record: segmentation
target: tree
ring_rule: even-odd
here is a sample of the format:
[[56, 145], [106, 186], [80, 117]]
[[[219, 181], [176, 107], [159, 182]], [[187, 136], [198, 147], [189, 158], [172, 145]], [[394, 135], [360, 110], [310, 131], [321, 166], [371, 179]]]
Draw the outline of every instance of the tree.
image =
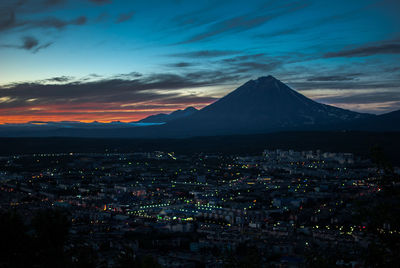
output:
[[71, 223], [68, 219], [67, 215], [64, 211], [52, 209], [47, 209], [38, 212], [32, 220], [32, 226], [35, 232], [34, 240], [38, 263], [43, 267], [64, 267], [67, 261], [64, 252], [64, 245], [67, 239]]
[[30, 247], [32, 243], [30, 237], [26, 234], [27, 228], [23, 222], [20, 215], [13, 211], [2, 213], [0, 215], [0, 267], [28, 267], [32, 259]]

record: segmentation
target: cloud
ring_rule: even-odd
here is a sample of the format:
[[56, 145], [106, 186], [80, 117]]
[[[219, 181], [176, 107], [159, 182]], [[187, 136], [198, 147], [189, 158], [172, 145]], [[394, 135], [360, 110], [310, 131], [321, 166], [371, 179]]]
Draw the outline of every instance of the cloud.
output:
[[307, 30], [316, 28], [328, 23], [328, 24], [332, 24], [349, 18], [353, 18], [354, 14], [359, 11], [357, 10], [352, 10], [352, 11], [325, 17], [318, 19], [314, 19], [303, 22], [297, 22], [296, 26], [284, 29], [256, 35], [253, 37], [260, 38], [264, 38], [279, 37], [285, 35], [289, 35], [298, 33], [303, 32]]
[[344, 57], [364, 57], [382, 54], [400, 54], [400, 43], [388, 43], [390, 44], [372, 45], [368, 45], [352, 49], [343, 50], [338, 52], [330, 52], [325, 54], [324, 56], [325, 58]]
[[220, 60], [215, 63], [222, 65], [224, 69], [229, 69], [237, 73], [248, 73], [246, 74], [260, 73], [264, 74], [273, 70], [283, 65], [283, 61], [277, 57], [269, 57], [262, 53], [255, 54], [250, 54], [233, 57]]
[[241, 77], [219, 72], [195, 72], [182, 75], [159, 73], [128, 80], [118, 79], [105, 79], [93, 82], [85, 82], [75, 81], [71, 78], [62, 76], [46, 79], [38, 82], [13, 84], [0, 87], [0, 123], [24, 122], [36, 120], [49, 121], [75, 120], [82, 121], [91, 121], [95, 120], [106, 121], [113, 121], [117, 120], [130, 121], [138, 120], [149, 115], [162, 112], [169, 112], [191, 106], [201, 108], [216, 100], [215, 97], [204, 95], [188, 94], [187, 89], [219, 85], [233, 81]]
[[55, 28], [60, 30], [64, 28], [69, 25], [83, 25], [87, 22], [87, 18], [85, 16], [81, 16], [71, 20], [63, 20], [56, 18], [48, 18], [40, 20], [34, 21], [26, 22], [26, 27], [30, 27], [34, 28], [38, 27], [39, 28]]
[[255, 35], [256, 38], [268, 38], [278, 36], [286, 35], [290, 34], [294, 34], [302, 31], [306, 29], [305, 27], [292, 27], [294, 28], [290, 28], [273, 32], [269, 33]]
[[130, 11], [132, 12], [124, 13], [120, 14], [117, 19], [116, 22], [116, 23], [120, 23], [125, 22], [131, 19], [133, 16], [135, 12], [134, 11]]
[[57, 77], [49, 78], [42, 81], [46, 82], [56, 82], [63, 83], [72, 81], [74, 78], [70, 76], [61, 76]]
[[22, 44], [18, 45], [14, 45], [6, 44], [0, 45], [0, 47], [8, 48], [12, 48], [28, 50], [34, 52], [32, 53], [36, 53], [40, 50], [48, 47], [52, 44], [51, 42], [39, 45], [39, 41], [35, 38], [31, 36], [26, 36], [22, 38]]
[[185, 62], [177, 62], [179, 63], [168, 64], [167, 66], [179, 68], [182, 68], [194, 66], [196, 65], [195, 63]]
[[54, 43], [50, 42], [47, 42], [49, 43], [46, 43], [37, 47], [33, 50], [33, 53], [37, 53], [38, 51], [46, 48], [52, 45]]
[[[213, 72], [217, 72], [221, 69], [224, 73], [228, 73], [232, 75], [239, 75], [244, 79], [256, 75], [264, 75], [268, 72], [275, 70], [284, 64], [284, 60], [280, 57], [270, 57], [262, 53], [249, 54], [234, 56], [242, 52], [241, 51], [207, 50], [202, 50], [200, 51], [196, 51], [171, 54], [167, 56], [183, 58], [185, 61], [175, 63], [165, 64], [169, 67], [176, 68], [176, 71], [181, 72], [183, 68], [195, 66], [199, 66], [198, 69], [205, 67], [209, 70], [216, 70]], [[225, 57], [227, 56], [232, 56], [234, 57]], [[189, 61], [185, 60], [189, 59]]]
[[111, 0], [88, 0], [91, 2], [99, 5], [108, 4], [112, 2]]
[[344, 90], [349, 89], [353, 90], [374, 89], [392, 89], [399, 88], [400, 84], [400, 79], [395, 80], [383, 80], [361, 81], [357, 80], [351, 81], [341, 80], [343, 81], [302, 81], [290, 82], [289, 84], [295, 88], [301, 90], [327, 89], [331, 89]]
[[210, 4], [207, 4], [206, 6], [199, 9], [188, 12], [184, 14], [180, 14], [172, 18], [170, 23], [166, 25], [165, 29], [171, 30], [171, 24], [172, 22], [172, 30], [177, 32], [191, 28], [198, 27], [217, 21], [221, 17], [220, 13], [213, 12], [227, 4], [221, 1], [214, 1]]
[[19, 18], [18, 14], [29, 14], [41, 12], [54, 7], [61, 4], [66, 3], [66, 0], [54, 0], [32, 1], [28, 1], [23, 0], [19, 1], [6, 1], [3, 5], [3, 2], [0, 9], [0, 32], [10, 30], [16, 29], [20, 29], [24, 30], [34, 28], [51, 28], [62, 29], [69, 25], [82, 25], [86, 23], [87, 19], [85, 16], [81, 16], [74, 19], [68, 20], [64, 20], [59, 18], [53, 17], [44, 18], [36, 19], [17, 19]]
[[400, 101], [390, 101], [386, 102], [379, 102], [363, 104], [349, 103], [331, 103], [331, 105], [339, 107], [345, 109], [359, 112], [363, 113], [382, 114], [399, 110], [400, 108]]
[[110, 15], [106, 12], [103, 12], [99, 14], [95, 20], [95, 22], [99, 22], [106, 21], [106, 20], [109, 16]]
[[[118, 79], [129, 80], [141, 77], [144, 75], [138, 72], [129, 72], [131, 73], [123, 74], [118, 74], [111, 77], [114, 79]], [[91, 75], [93, 77], [97, 77], [95, 76]]]
[[93, 73], [91, 74], [87, 75], [94, 78], [98, 78], [102, 77], [102, 76], [98, 74]]
[[222, 62], [230, 63], [241, 62], [249, 60], [255, 60], [260, 61], [265, 59], [262, 58], [266, 55], [263, 53], [258, 53], [256, 54], [251, 54], [236, 56], [231, 58], [223, 59]]
[[375, 91], [370, 90], [368, 91], [359, 92], [357, 91], [348, 91], [344, 93], [332, 93], [319, 96], [313, 97], [314, 100], [346, 109], [362, 112], [379, 113], [388, 112], [400, 109], [400, 92], [395, 90], [391, 90]]
[[214, 21], [216, 19], [212, 18], [209, 18], [210, 12], [211, 9], [216, 7], [214, 6], [219, 4], [217, 2], [212, 4], [214, 5], [213, 6], [209, 6], [193, 11], [184, 14], [180, 14], [173, 17], [171, 20], [172, 23], [178, 25], [178, 27], [188, 27], [186, 26], [194, 27], [203, 25]]
[[86, 16], [81, 16], [71, 20], [63, 20], [58, 18], [52, 17], [46, 18], [44, 19], [32, 20], [16, 21], [14, 14], [10, 14], [9, 17], [0, 21], [0, 31], [3, 31], [12, 29], [16, 29], [18, 28], [24, 30], [35, 28], [52, 28], [56, 29], [61, 30], [70, 25], [74, 25], [79, 26], [86, 24], [87, 20]]
[[38, 0], [34, 1], [24, 0], [4, 0], [1, 2], [0, 17], [0, 26], [2, 18], [6, 20], [12, 18], [14, 18], [9, 21], [15, 21], [15, 13], [23, 13], [25, 14], [41, 12], [63, 4], [67, 2], [67, 0]]
[[209, 58], [225, 56], [233, 55], [241, 53], [240, 51], [226, 50], [201, 50], [199, 51], [186, 52], [180, 53], [170, 54], [169, 56], [175, 57], [192, 58]]
[[307, 81], [348, 81], [355, 80], [356, 78], [356, 76], [361, 75], [358, 73], [356, 74], [339, 75], [325, 76], [314, 76], [307, 78]]
[[[239, 56], [219, 58], [225, 56], [239, 54], [240, 51], [198, 51], [174, 54], [168, 56], [186, 58], [194, 60], [196, 62], [186, 61], [179, 62], [166, 65], [170, 67], [182, 69], [182, 68], [194, 66], [207, 66], [208, 70], [212, 69], [218, 72], [217, 70], [223, 70], [224, 73], [228, 73], [234, 75], [240, 74], [242, 78], [248, 78], [255, 75], [263, 75], [282, 66], [284, 64], [284, 60], [278, 57], [270, 57], [262, 53], [239, 55]], [[201, 61], [198, 59], [203, 59], [206, 61]]]
[[[15, 1], [11, 0], [7, 0], [0, 4], [0, 35], [4, 33], [5, 34], [10, 31], [14, 32], [29, 32], [33, 29], [51, 29], [62, 30], [71, 25], [78, 26], [85, 25], [87, 21], [86, 16], [80, 16], [70, 19], [64, 19], [56, 17], [40, 17], [36, 15], [44, 11], [48, 12], [53, 10], [59, 6], [67, 2], [67, 0], [41, 0], [35, 1], [21, 0]], [[27, 36], [23, 38], [21, 45], [9, 44], [2, 44], [1, 47], [21, 49], [27, 50], [36, 53], [43, 49], [47, 48], [53, 44], [53, 42], [41, 43], [35, 37]], [[33, 17], [28, 16], [33, 14]]]
[[11, 28], [15, 25], [16, 21], [15, 14], [13, 11], [10, 12], [6, 12], [5, 10], [1, 10], [3, 11], [0, 11], [0, 31], [3, 31]]
[[[0, 88], [0, 97], [9, 100], [5, 103], [1, 103], [0, 107], [26, 107], [62, 103], [76, 104], [89, 102], [94, 103], [118, 103], [152, 101], [166, 98], [181, 97], [182, 93], [181, 89], [194, 88], [219, 85], [234, 82], [243, 77], [239, 75], [226, 73], [218, 71], [199, 71], [187, 73], [183, 75], [163, 73], [158, 73], [131, 79], [105, 79], [89, 82], [73, 81], [73, 78], [64, 76], [51, 78], [31, 83], [20, 83], [7, 85]], [[195, 95], [191, 98], [195, 99]]]
[[317, 100], [322, 102], [329, 103], [348, 103], [361, 104], [380, 103], [387, 102], [396, 101], [400, 102], [400, 91], [396, 91], [390, 90], [391, 91], [371, 92], [362, 92], [364, 93], [353, 92], [350, 94], [344, 94], [338, 95], [328, 96], [317, 98]]
[[209, 96], [204, 97], [200, 96], [191, 95], [189, 96], [181, 96], [166, 98], [159, 101], [159, 103], [164, 104], [183, 104], [188, 105], [196, 103], [197, 104], [208, 104], [216, 101], [219, 98], [211, 97], [207, 97]]
[[267, 15], [255, 17], [248, 15], [243, 15], [215, 23], [209, 27], [208, 31], [195, 35], [188, 39], [179, 43], [182, 44], [191, 43], [204, 40], [209, 38], [215, 36], [228, 32], [239, 32], [243, 31], [259, 26], [263, 24], [269, 20], [272, 19], [271, 15]]
[[388, 67], [384, 69], [386, 70], [385, 71], [391, 72], [395, 72], [400, 71], [400, 67]]
[[42, 1], [43, 5], [46, 6], [52, 6], [61, 4], [66, 2], [66, 0], [46, 0]]
[[23, 41], [23, 45], [20, 47], [27, 50], [33, 49], [32, 48], [37, 46], [39, 43], [37, 39], [29, 36], [25, 37], [24, 37]]
[[248, 62], [242, 62], [235, 64], [238, 69], [238, 71], [245, 72], [257, 71], [268, 72], [273, 70], [282, 64], [279, 62], [274, 61], [267, 63], [263, 63], [251, 61]]
[[[210, 1], [209, 3], [206, 1], [199, 1], [194, 5], [189, 5], [196, 8], [188, 10], [177, 8], [173, 11], [178, 12], [178, 14], [169, 19], [166, 15], [167, 21], [161, 25], [160, 32], [168, 32], [168, 36], [175, 35], [180, 35], [185, 32], [197, 28], [208, 26], [216, 22], [221, 20], [221, 15], [226, 14], [225, 10], [227, 6], [228, 2], [224, 1]], [[184, 13], [180, 13], [180, 10], [184, 11]]]
[[243, 15], [234, 17], [220, 21], [214, 23], [208, 27], [207, 31], [197, 34], [177, 44], [184, 44], [196, 42], [208, 39], [212, 37], [228, 33], [236, 33], [246, 31], [260, 26], [273, 19], [301, 9], [309, 6], [309, 1], [304, 1], [302, 2], [296, 2], [284, 5], [284, 6], [278, 7], [279, 11], [273, 13], [269, 10], [263, 14], [256, 14], [260, 12], [253, 12]]

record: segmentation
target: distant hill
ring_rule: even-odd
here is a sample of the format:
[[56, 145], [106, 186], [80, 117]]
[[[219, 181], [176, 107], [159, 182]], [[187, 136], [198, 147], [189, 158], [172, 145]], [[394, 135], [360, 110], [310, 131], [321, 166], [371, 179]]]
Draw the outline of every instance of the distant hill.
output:
[[387, 113], [370, 118], [365, 118], [352, 121], [337, 127], [337, 128], [342, 129], [350, 130], [367, 131], [375, 131], [379, 132], [386, 131], [400, 131], [400, 110]]
[[191, 115], [198, 111], [196, 108], [192, 107], [188, 107], [183, 110], [177, 110], [169, 114], [160, 113], [158, 114], [149, 116], [137, 122], [140, 123], [164, 123], [177, 119], [186, 117]]

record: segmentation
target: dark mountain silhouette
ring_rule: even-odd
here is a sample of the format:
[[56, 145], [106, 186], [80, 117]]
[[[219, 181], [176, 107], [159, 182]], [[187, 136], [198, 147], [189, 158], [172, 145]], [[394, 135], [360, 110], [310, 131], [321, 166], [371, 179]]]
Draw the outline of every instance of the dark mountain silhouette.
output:
[[[256, 134], [283, 131], [335, 131], [350, 130], [373, 131], [400, 131], [400, 111], [393, 112], [377, 116], [375, 115], [359, 113], [316, 102], [300, 94], [272, 76], [268, 76], [249, 81], [219, 100], [198, 111], [190, 107], [184, 110], [179, 110], [168, 115], [155, 115], [142, 120], [138, 123], [92, 124], [70, 124], [66, 127], [62, 127], [58, 124], [39, 126], [25, 125], [10, 126], [4, 125], [0, 127], [0, 136], [7, 137], [48, 137], [53, 136], [76, 137], [104, 137], [127, 138], [177, 138], [201, 136]], [[159, 125], [160, 121], [167, 122]]]
[[272, 76], [261, 77], [256, 80], [251, 80], [219, 100], [190, 116], [171, 122], [163, 127], [165, 134], [173, 132], [173, 135], [193, 136], [198, 135], [243, 134], [268, 132], [282, 130], [317, 129], [321, 127], [357, 119], [374, 117], [372, 115], [359, 113], [323, 104], [314, 101], [293, 90], [283, 83]]
[[188, 107], [183, 110], [177, 110], [169, 114], [160, 113], [158, 114], [149, 116], [137, 122], [140, 123], [163, 123], [171, 121], [179, 118], [183, 118], [189, 116], [198, 111], [196, 108], [192, 107]]
[[354, 130], [361, 131], [375, 131], [379, 132], [392, 131], [400, 131], [400, 110], [395, 111], [383, 114], [370, 118], [365, 118], [359, 119], [349, 122], [344, 123], [336, 127], [336, 129]]

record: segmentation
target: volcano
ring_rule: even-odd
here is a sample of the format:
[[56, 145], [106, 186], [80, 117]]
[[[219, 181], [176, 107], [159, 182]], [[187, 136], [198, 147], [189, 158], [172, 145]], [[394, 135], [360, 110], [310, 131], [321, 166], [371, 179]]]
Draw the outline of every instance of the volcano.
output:
[[372, 117], [373, 115], [359, 113], [319, 103], [312, 100], [297, 92], [272, 76], [267, 76], [252, 80], [247, 82], [224, 97], [187, 117], [171, 121], [164, 126], [166, 134], [172, 132], [176, 135], [192, 136], [197, 135], [245, 134], [254, 133], [259, 133], [283, 130], [292, 130], [329, 128], [329, 126], [358, 119]]

